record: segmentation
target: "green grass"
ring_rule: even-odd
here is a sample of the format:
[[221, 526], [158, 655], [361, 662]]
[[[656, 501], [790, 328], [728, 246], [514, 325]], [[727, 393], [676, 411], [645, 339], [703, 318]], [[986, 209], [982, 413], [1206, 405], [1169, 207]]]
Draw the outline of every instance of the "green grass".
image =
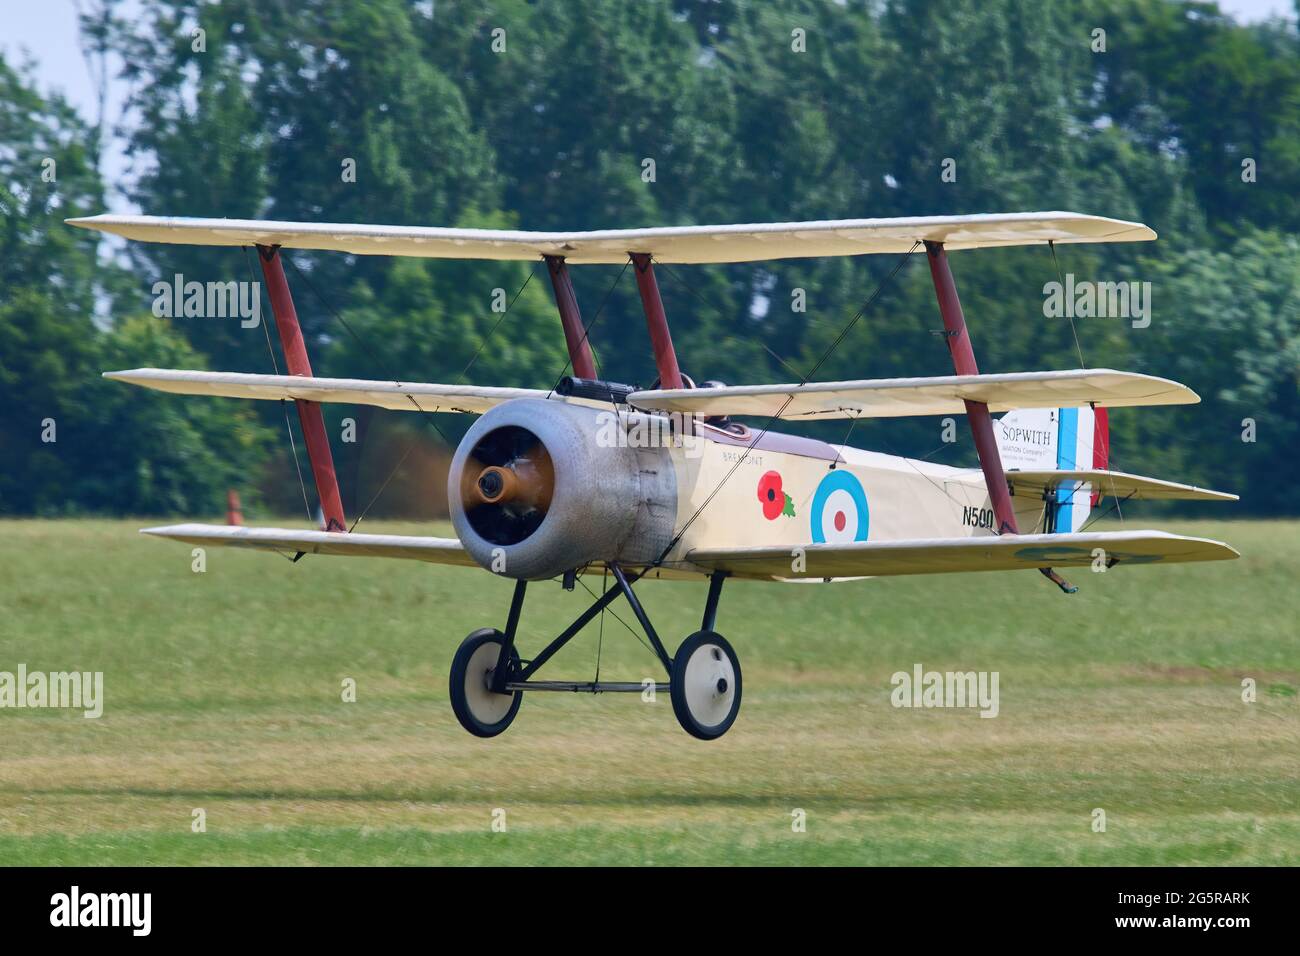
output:
[[[481, 742], [458, 728], [447, 703], [446, 667], [464, 633], [503, 622], [511, 584], [480, 572], [395, 561], [309, 557], [294, 565], [274, 555], [209, 549], [206, 574], [191, 573], [189, 547], [139, 537], [134, 521], [0, 522], [0, 670], [103, 670], [105, 715], [96, 721], [68, 711], [0, 710], [0, 864], [648, 864], [1300, 864], [1300, 590], [1300, 522], [1176, 523], [1161, 526], [1229, 541], [1244, 554], [1238, 562], [1071, 573], [1081, 593], [1066, 598], [1033, 573], [895, 578], [825, 586], [728, 583], [717, 627], [735, 644], [745, 670], [745, 703], [735, 728], [719, 742], [696, 742], [678, 728], [665, 695], [651, 705], [632, 695], [530, 695], [505, 736]], [[971, 711], [893, 709], [889, 676], [920, 661], [929, 670], [999, 670], [1002, 713], [990, 721]], [[671, 646], [698, 627], [703, 585], [648, 581], [638, 591]], [[548, 585], [532, 587], [521, 630], [526, 657], [587, 605], [588, 595]], [[601, 676], [629, 680], [656, 675], [653, 658], [618, 622], [605, 617]], [[555, 659], [544, 676], [590, 679], [596, 662], [595, 624]], [[1242, 678], [1257, 680], [1259, 701], [1241, 702]], [[341, 680], [357, 680], [358, 702], [342, 703]], [[791, 832], [793, 810], [807, 811], [807, 833]], [[206, 811], [207, 833], [190, 832], [194, 809]], [[1093, 808], [1106, 810], [1107, 832], [1091, 831]], [[495, 809], [505, 810], [506, 833], [491, 832]]]

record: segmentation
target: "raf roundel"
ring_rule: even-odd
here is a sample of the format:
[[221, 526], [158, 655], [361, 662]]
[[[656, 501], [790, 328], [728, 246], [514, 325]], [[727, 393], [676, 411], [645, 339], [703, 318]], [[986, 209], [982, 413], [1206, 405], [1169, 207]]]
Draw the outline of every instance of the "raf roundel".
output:
[[847, 471], [836, 470], [828, 474], [819, 484], [810, 509], [812, 538], [814, 543], [843, 543], [868, 540], [869, 512], [866, 495], [858, 479]]

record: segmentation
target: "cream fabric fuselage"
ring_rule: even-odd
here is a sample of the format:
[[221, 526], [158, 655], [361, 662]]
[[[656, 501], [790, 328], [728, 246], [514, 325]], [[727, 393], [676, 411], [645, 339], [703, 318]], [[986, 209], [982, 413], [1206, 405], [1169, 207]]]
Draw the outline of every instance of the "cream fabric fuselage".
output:
[[[671, 451], [678, 483], [677, 543], [664, 564], [689, 568], [688, 553], [695, 548], [802, 546], [818, 542], [883, 541], [992, 536], [996, 535], [989, 493], [980, 470], [958, 468], [843, 446], [820, 446], [830, 453], [826, 458], [759, 447], [749, 448], [753, 435], [738, 445], [712, 439], [707, 427]], [[1014, 499], [1020, 533], [1041, 532], [1044, 508], [1042, 501]]]

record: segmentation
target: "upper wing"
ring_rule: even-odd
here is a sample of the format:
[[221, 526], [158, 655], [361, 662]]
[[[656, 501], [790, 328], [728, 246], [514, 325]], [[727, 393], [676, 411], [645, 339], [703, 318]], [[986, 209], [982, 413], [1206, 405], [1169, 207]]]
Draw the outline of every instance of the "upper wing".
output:
[[295, 376], [144, 368], [104, 373], [104, 377], [171, 393], [265, 400], [298, 399], [313, 401], [369, 405], [405, 411], [482, 413], [503, 402], [519, 398], [546, 398], [549, 393], [535, 389], [393, 382]]
[[1237, 495], [1174, 482], [1106, 470], [1084, 469], [1080, 470], [1013, 470], [1006, 473], [1012, 494], [1023, 497], [1040, 498], [1047, 491], [1054, 490], [1064, 482], [1078, 483], [1075, 493], [1098, 494], [1125, 499], [1145, 500], [1150, 499], [1210, 500], [1233, 501], [1240, 500]]
[[284, 552], [354, 556], [385, 557], [419, 560], [439, 564], [478, 567], [457, 539], [383, 534], [341, 533], [320, 531], [189, 523], [142, 529], [142, 533], [200, 545], [237, 547]]
[[1149, 375], [1105, 369], [1074, 370], [888, 379], [780, 385], [734, 386], [632, 392], [627, 401], [637, 407], [708, 416], [747, 415], [784, 418], [866, 418], [957, 414], [965, 411], [965, 400], [986, 403], [993, 412], [1042, 407], [1074, 407], [1094, 404], [1110, 407], [1199, 403], [1197, 393], [1178, 383]]
[[1135, 531], [1068, 533], [949, 539], [933, 539], [805, 545], [797, 553], [790, 547], [694, 549], [685, 556], [688, 561], [705, 569], [726, 571], [738, 577], [777, 579], [821, 579], [894, 575], [1029, 569], [1091, 565], [1098, 556], [1093, 551], [1102, 549], [1107, 564], [1141, 564], [1220, 560], [1238, 558], [1237, 552], [1222, 542], [1155, 531]]
[[1139, 223], [1068, 212], [1028, 212], [1003, 214], [673, 227], [572, 232], [545, 232], [126, 215], [104, 215], [66, 220], [69, 224], [145, 241], [185, 244], [237, 246], [272, 245], [295, 249], [330, 250], [362, 255], [386, 255], [466, 259], [535, 260], [544, 255], [564, 256], [570, 264], [624, 263], [630, 252], [650, 253], [664, 263], [725, 263], [787, 258], [908, 252], [918, 241], [940, 241], [950, 250], [1034, 244], [1139, 241], [1155, 240], [1155, 232]]

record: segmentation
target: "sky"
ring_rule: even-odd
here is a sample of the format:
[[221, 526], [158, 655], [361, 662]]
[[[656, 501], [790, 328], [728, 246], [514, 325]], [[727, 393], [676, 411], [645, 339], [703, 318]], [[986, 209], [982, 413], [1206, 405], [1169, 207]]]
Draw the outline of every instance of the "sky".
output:
[[[87, 7], [85, 0], [0, 0], [0, 51], [10, 63], [20, 62], [25, 53], [35, 60], [37, 85], [42, 94], [58, 90], [75, 106], [84, 118], [93, 122], [98, 108], [98, 94], [87, 62], [82, 53], [79, 40], [78, 9]], [[117, 212], [139, 212], [124, 197], [113, 191], [112, 184], [124, 181], [129, 163], [120, 141], [111, 140], [100, 166], [110, 187], [108, 195], [109, 210]], [[123, 84], [110, 79], [106, 110], [110, 122], [120, 116], [125, 92]]]
[[[87, 119], [94, 120], [97, 100], [95, 86], [79, 45], [77, 9], [86, 5], [87, 0], [0, 0], [0, 50], [12, 63], [24, 48], [36, 59], [38, 85], [43, 92], [60, 90]], [[1277, 15], [1296, 18], [1293, 0], [1219, 0], [1219, 7], [1240, 21], [1253, 22]], [[103, 171], [109, 184], [123, 180], [127, 167], [127, 159], [119, 144], [104, 158]], [[109, 83], [109, 120], [119, 117], [124, 93], [121, 83]], [[110, 195], [110, 207], [117, 212], [135, 212], [120, 195]]]

